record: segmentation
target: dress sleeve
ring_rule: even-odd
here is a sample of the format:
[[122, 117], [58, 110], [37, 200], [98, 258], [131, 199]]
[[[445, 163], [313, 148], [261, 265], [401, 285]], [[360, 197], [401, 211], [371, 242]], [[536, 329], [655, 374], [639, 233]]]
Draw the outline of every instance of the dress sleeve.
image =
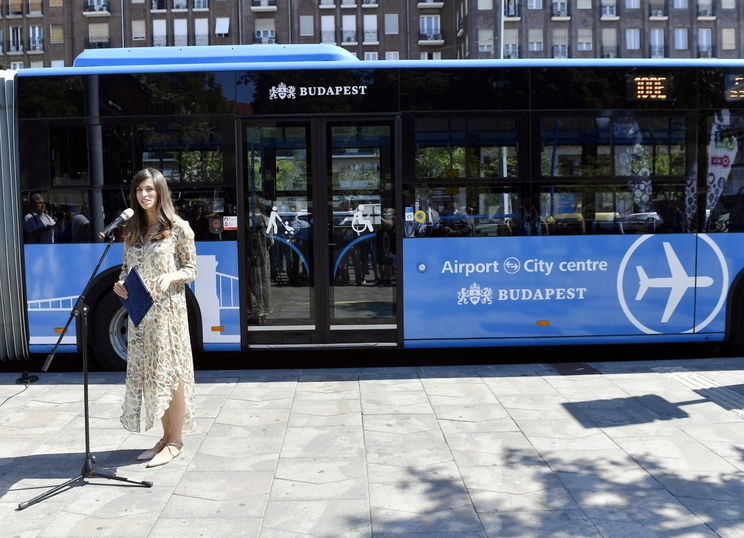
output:
[[128, 274], [127, 255], [128, 248], [125, 242], [124, 248], [123, 259], [121, 267], [121, 271], [119, 275], [119, 280], [121, 281], [125, 280]]
[[190, 283], [196, 278], [196, 264], [195, 235], [188, 222], [184, 220], [180, 220], [176, 226], [175, 245], [176, 255], [179, 277], [178, 282], [183, 283]]

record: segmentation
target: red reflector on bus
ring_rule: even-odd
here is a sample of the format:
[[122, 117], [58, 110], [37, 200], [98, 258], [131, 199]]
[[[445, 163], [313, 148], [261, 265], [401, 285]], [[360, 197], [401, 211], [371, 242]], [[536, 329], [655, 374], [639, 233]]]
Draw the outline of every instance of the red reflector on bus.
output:
[[212, 326], [211, 329], [211, 331], [216, 332], [221, 332], [225, 330], [224, 326]]
[[550, 325], [550, 321], [548, 320], [537, 320], [537, 326], [548, 326]]

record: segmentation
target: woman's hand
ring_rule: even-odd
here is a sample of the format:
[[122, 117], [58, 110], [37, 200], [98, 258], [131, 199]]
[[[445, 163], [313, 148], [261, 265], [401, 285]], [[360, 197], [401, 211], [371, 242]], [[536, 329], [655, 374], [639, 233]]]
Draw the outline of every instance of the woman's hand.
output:
[[128, 293], [124, 285], [124, 282], [125, 281], [121, 280], [117, 282], [114, 285], [113, 289], [114, 293], [123, 299], [127, 299], [128, 297]]
[[175, 273], [166, 273], [159, 276], [156, 280], [156, 285], [161, 292], [165, 292], [169, 288], [171, 284], [179, 278], [179, 274], [174, 272]]

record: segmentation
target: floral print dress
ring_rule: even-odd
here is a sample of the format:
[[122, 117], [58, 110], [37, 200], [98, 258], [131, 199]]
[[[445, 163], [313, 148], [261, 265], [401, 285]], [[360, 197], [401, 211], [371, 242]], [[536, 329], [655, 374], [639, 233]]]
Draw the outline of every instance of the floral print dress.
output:
[[[194, 376], [185, 293], [185, 284], [193, 281], [196, 275], [196, 255], [193, 232], [186, 221], [176, 218], [171, 234], [166, 238], [125, 247], [120, 280], [124, 280], [130, 269], [136, 266], [155, 303], [136, 328], [130, 319], [128, 327], [128, 353], [125, 394], [121, 423], [128, 431], [139, 432], [149, 430], [168, 408], [180, 382], [184, 381], [186, 412], [183, 433], [195, 432]], [[178, 271], [180, 277], [164, 292], [160, 291], [155, 283], [159, 275]]]

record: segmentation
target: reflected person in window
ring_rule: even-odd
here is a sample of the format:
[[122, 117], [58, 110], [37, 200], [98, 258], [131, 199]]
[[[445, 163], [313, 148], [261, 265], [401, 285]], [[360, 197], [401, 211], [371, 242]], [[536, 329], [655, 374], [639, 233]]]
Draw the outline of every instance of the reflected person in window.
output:
[[25, 215], [24, 220], [25, 243], [55, 243], [55, 228], [56, 222], [54, 218], [47, 213], [46, 204], [42, 194], [36, 193], [30, 197], [31, 209], [29, 213]]

